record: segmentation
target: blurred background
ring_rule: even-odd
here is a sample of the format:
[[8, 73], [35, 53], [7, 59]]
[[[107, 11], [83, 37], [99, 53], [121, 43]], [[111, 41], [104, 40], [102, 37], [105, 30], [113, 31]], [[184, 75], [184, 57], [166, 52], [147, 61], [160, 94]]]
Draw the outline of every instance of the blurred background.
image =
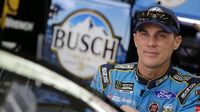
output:
[[[137, 61], [138, 58], [132, 36], [135, 20], [134, 15], [140, 10], [153, 5], [161, 5], [171, 9], [175, 12], [181, 22], [181, 33], [183, 41], [180, 47], [172, 56], [172, 64], [188, 71], [198, 76], [200, 75], [200, 13], [199, 0], [0, 0], [0, 46], [23, 58], [16, 57], [0, 51], [0, 112], [16, 112], [16, 110], [20, 110], [24, 112], [54, 112], [81, 112], [112, 111], [118, 108], [113, 105], [109, 105], [98, 97], [93, 95], [95, 92], [88, 87], [97, 70], [99, 65], [106, 63], [129, 63]], [[50, 71], [40, 66], [40, 64], [50, 69]], [[24, 58], [29, 60], [23, 60]]]

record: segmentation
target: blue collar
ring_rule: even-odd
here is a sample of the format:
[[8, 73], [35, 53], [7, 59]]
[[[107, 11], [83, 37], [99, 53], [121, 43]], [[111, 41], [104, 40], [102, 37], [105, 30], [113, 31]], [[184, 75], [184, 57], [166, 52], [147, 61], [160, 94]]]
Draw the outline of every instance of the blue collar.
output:
[[146, 85], [147, 89], [150, 89], [160, 85], [161, 84], [168, 79], [169, 76], [175, 73], [175, 71], [172, 66], [171, 63], [170, 65], [166, 73], [165, 73], [161, 76], [155, 79], [151, 80], [146, 79], [139, 74], [138, 72], [138, 68], [136, 69], [136, 73], [135, 77], [138, 82], [144, 85]]

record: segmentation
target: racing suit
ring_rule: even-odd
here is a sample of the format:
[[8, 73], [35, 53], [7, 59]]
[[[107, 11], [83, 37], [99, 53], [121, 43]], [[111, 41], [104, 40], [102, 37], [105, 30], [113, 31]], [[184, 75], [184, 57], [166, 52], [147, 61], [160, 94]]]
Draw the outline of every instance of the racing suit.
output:
[[92, 81], [90, 86], [97, 91], [109, 99], [114, 104], [119, 107], [123, 105], [127, 105], [141, 112], [200, 112], [200, 88], [199, 86], [200, 82], [200, 78], [189, 73], [179, 68], [170, 66], [166, 73], [160, 77], [152, 80], [148, 80], [142, 77], [137, 71], [137, 63], [129, 63], [127, 64], [105, 64], [100, 66], [98, 72], [94, 77]]

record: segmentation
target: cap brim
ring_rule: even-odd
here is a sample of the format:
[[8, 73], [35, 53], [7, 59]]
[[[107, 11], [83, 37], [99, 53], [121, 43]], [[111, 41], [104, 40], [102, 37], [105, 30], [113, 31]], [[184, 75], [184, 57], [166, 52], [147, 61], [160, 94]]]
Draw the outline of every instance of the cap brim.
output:
[[161, 23], [156, 20], [155, 20], [151, 19], [153, 20], [141, 22], [139, 21], [137, 22], [135, 28], [134, 27], [134, 32], [135, 32], [139, 29], [145, 24], [150, 23], [155, 24], [159, 26], [166, 32], [170, 33], [174, 32], [178, 34], [178, 31], [176, 27], [172, 25], [168, 24], [170, 25], [166, 25]]

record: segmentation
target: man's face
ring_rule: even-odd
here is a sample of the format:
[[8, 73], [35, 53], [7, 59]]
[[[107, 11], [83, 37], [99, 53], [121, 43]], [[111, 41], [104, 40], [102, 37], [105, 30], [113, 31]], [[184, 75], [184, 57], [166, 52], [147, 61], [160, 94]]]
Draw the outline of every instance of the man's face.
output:
[[175, 34], [173, 33], [168, 33], [162, 30], [159, 26], [154, 24], [149, 23], [144, 25], [143, 26], [140, 30], [136, 32], [134, 39], [135, 44], [137, 48], [137, 52], [139, 57], [138, 63], [143, 65], [144, 66], [152, 68], [161, 66], [170, 62], [171, 56], [174, 50], [178, 48], [182, 40], [181, 36], [175, 36]]

